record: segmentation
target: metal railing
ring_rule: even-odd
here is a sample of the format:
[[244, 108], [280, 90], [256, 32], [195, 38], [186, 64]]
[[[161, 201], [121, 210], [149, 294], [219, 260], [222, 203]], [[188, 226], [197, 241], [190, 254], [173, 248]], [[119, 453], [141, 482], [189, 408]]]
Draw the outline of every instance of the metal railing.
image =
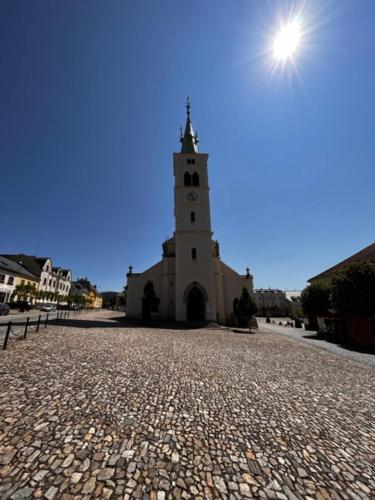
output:
[[47, 313], [44, 318], [41, 313], [36, 317], [27, 317], [24, 319], [12, 321], [11, 320], [5, 323], [0, 323], [0, 343], [2, 339], [2, 350], [6, 350], [9, 339], [11, 336], [17, 338], [21, 337], [25, 340], [28, 333], [34, 332], [37, 333], [42, 328], [46, 329], [49, 324], [60, 325], [62, 320], [73, 318], [91, 310], [89, 309], [80, 309], [76, 310], [58, 310], [56, 316], [50, 318], [50, 313]]

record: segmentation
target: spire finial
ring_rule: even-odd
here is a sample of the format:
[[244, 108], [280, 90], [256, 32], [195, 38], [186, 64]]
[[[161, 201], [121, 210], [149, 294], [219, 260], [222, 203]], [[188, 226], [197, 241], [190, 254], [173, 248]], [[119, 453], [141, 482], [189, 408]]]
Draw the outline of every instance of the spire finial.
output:
[[190, 113], [191, 115], [191, 106], [190, 97], [188, 96], [185, 103], [186, 111], [187, 115], [185, 129], [184, 134], [181, 133], [180, 140], [182, 144], [181, 153], [198, 153], [198, 149], [197, 146], [199, 141], [198, 134], [194, 134], [193, 127], [192, 128]]
[[191, 107], [190, 98], [188, 95], [186, 101], [185, 105], [187, 113], [187, 117], [190, 118], [190, 111]]

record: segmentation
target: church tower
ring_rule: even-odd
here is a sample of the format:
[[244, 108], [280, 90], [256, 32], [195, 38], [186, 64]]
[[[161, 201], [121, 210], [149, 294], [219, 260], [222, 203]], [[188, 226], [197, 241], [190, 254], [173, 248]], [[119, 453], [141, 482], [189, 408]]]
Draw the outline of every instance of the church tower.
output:
[[[157, 319], [181, 322], [198, 322], [211, 321], [223, 324], [234, 324], [233, 307], [234, 300], [240, 298], [244, 286], [252, 293], [253, 279], [248, 269], [245, 275], [240, 275], [220, 259], [219, 242], [212, 240], [208, 174], [207, 168], [208, 154], [198, 152], [198, 134], [194, 133], [191, 121], [191, 106], [188, 98], [185, 106], [187, 114], [184, 133], [181, 132], [181, 152], [173, 154], [175, 231], [173, 237], [166, 240], [162, 245], [163, 252], [161, 260], [141, 273], [134, 273], [131, 265], [127, 277], [127, 318]], [[158, 300], [158, 307], [153, 307], [145, 293], [152, 287]]]
[[208, 154], [198, 152], [198, 135], [194, 133], [191, 121], [191, 106], [188, 98], [186, 105], [187, 116], [184, 134], [181, 133], [181, 152], [173, 154], [175, 184], [174, 193], [175, 215], [175, 265], [176, 269], [175, 288], [176, 321], [193, 321], [206, 320], [217, 321], [215, 289], [213, 251], [210, 210], [208, 174], [207, 170]]

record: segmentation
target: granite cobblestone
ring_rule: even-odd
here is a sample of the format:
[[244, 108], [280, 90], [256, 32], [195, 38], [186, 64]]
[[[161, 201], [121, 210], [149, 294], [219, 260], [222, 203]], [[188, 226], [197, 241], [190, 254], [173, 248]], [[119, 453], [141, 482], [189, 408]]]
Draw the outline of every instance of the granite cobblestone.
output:
[[11, 344], [1, 355], [0, 434], [0, 499], [40, 498], [53, 499], [147, 499], [151, 500], [225, 498], [319, 499], [375, 499], [375, 405], [374, 368], [273, 333], [261, 331], [254, 335], [212, 329], [178, 330], [155, 328], [126, 327], [113, 320], [114, 314], [106, 312], [73, 321], [69, 327], [51, 327], [48, 331]]

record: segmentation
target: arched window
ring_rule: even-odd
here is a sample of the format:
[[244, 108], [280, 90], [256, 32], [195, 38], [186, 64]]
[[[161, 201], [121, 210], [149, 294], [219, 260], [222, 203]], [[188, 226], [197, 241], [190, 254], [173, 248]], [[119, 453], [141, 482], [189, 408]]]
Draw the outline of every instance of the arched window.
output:
[[184, 185], [187, 186], [191, 186], [191, 176], [189, 172], [185, 172], [184, 177]]
[[199, 186], [199, 176], [197, 172], [194, 172], [192, 176], [192, 185], [195, 186]]

